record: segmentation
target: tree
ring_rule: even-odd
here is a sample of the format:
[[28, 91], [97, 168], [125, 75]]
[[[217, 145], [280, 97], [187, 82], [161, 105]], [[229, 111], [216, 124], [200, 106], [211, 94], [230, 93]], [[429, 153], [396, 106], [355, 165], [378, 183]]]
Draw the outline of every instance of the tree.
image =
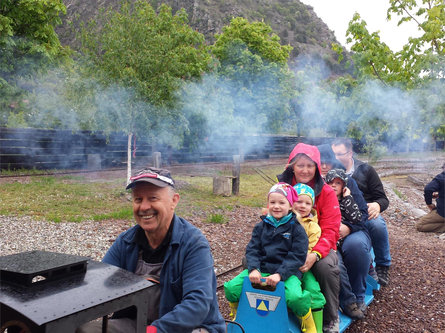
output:
[[[219, 62], [216, 71], [217, 78], [225, 83], [225, 88], [230, 89], [234, 107], [234, 116], [238, 119], [237, 124], [242, 128], [242, 123], [249, 122], [257, 117], [258, 122], [261, 117], [268, 120], [263, 129], [269, 132], [278, 132], [289, 113], [293, 84], [292, 80], [293, 76], [287, 65], [287, 61], [292, 47], [288, 45], [281, 45], [279, 37], [272, 31], [271, 27], [263, 22], [254, 22], [250, 23], [244, 18], [238, 17], [231, 20], [230, 25], [224, 27], [222, 33], [214, 36], [216, 40], [212, 48], [212, 53]], [[241, 118], [244, 122], [238, 123]], [[261, 124], [257, 123], [258, 128]]]
[[[387, 16], [390, 20], [394, 14], [400, 17], [398, 24], [410, 21], [415, 21], [422, 35], [416, 38], [409, 38], [408, 42], [400, 51], [394, 52], [381, 40], [378, 32], [369, 33], [365, 23], [356, 12], [347, 29], [348, 43], [352, 43], [351, 49], [355, 68], [355, 78], [338, 82], [338, 86], [354, 86], [349, 99], [343, 99], [346, 112], [354, 120], [348, 124], [348, 133], [358, 139], [364, 139], [369, 142], [371, 152], [381, 142], [404, 142], [407, 150], [413, 140], [421, 138], [428, 132], [435, 139], [445, 136], [444, 126], [445, 120], [445, 101], [443, 96], [445, 73], [445, 3], [441, 0], [390, 0]], [[337, 44], [334, 48], [341, 51]], [[430, 103], [424, 103], [428, 99]]]
[[357, 12], [349, 24], [347, 32], [347, 42], [352, 44], [351, 49], [354, 53], [353, 57], [359, 77], [363, 76], [376, 78], [386, 84], [396, 84], [408, 88], [413, 88], [422, 82], [445, 78], [445, 3], [441, 0], [422, 0], [420, 6], [416, 0], [390, 0], [390, 6], [387, 12], [388, 19], [392, 19], [392, 14], [396, 14], [401, 17], [398, 23], [400, 25], [409, 21], [414, 21], [423, 34], [416, 38], [410, 38], [408, 43], [398, 52], [392, 52], [386, 44], [380, 41], [378, 32], [369, 33], [366, 27], [366, 22], [362, 20]]
[[[87, 76], [93, 76], [106, 91], [119, 91], [119, 94], [106, 94], [112, 98], [114, 107], [97, 116], [98, 119], [112, 119], [100, 124], [108, 126], [108, 130], [122, 130], [128, 134], [130, 143], [132, 134], [149, 135], [153, 146], [156, 141], [166, 141], [179, 136], [187, 129], [187, 124], [177, 105], [176, 93], [186, 80], [197, 79], [209, 68], [210, 57], [202, 34], [189, 27], [186, 11], [182, 8], [173, 16], [171, 7], [161, 4], [158, 15], [146, 1], [139, 0], [132, 4], [125, 0], [118, 11], [108, 10], [95, 22], [82, 30], [82, 61]], [[118, 96], [124, 97], [121, 101], [117, 100]], [[118, 122], [117, 119], [126, 119]]]
[[424, 80], [429, 79], [445, 78], [445, 2], [442, 0], [422, 0], [419, 6], [419, 1], [413, 0], [390, 0], [390, 7], [387, 12], [387, 18], [391, 19], [393, 13], [401, 17], [397, 24], [400, 25], [405, 22], [414, 21], [422, 33], [420, 37], [414, 38], [410, 38], [409, 43], [395, 56], [407, 67], [412, 68], [412, 76], [417, 78], [422, 75]]
[[209, 68], [210, 57], [207, 51], [203, 35], [189, 27], [187, 15], [184, 9], [179, 10], [174, 16], [171, 8], [166, 5], [160, 5], [159, 14], [145, 1], [139, 0], [132, 4], [128, 1], [123, 2], [119, 11], [108, 10], [103, 16], [83, 30], [81, 52], [88, 56], [85, 65], [91, 64], [90, 70], [99, 80], [105, 86], [116, 83], [126, 87], [132, 87], [140, 98], [153, 105], [164, 105], [173, 106], [175, 101], [175, 93], [185, 79], [199, 78], [201, 74]]
[[2, 0], [0, 4], [0, 92], [2, 98], [0, 104], [1, 119], [0, 124], [5, 125], [10, 116], [17, 119], [22, 118], [22, 122], [27, 123], [23, 112], [28, 109], [26, 101], [28, 93], [34, 89], [35, 85], [32, 79], [36, 74], [44, 72], [61, 61], [68, 59], [69, 49], [62, 47], [57, 35], [54, 30], [55, 26], [61, 23], [59, 15], [66, 13], [66, 9], [61, 0]]
[[229, 26], [224, 26], [222, 34], [215, 34], [216, 40], [212, 48], [212, 52], [219, 60], [223, 65], [227, 63], [233, 63], [234, 59], [230, 52], [232, 45], [243, 44], [248, 48], [251, 54], [256, 55], [269, 62], [278, 63], [282, 65], [286, 64], [292, 49], [290, 45], [284, 46], [280, 44], [280, 38], [273, 32], [271, 27], [263, 22], [255, 22], [249, 23], [248, 20], [241, 17], [237, 17], [232, 19]]

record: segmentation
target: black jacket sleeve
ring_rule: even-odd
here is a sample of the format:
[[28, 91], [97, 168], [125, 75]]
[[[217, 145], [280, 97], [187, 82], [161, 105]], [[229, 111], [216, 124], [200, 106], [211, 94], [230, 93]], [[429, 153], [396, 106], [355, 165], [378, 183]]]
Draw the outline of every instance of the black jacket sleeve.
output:
[[353, 175], [353, 177], [356, 181], [359, 188], [362, 192], [365, 199], [367, 203], [376, 202], [380, 205], [380, 213], [387, 209], [389, 205], [389, 201], [387, 197], [382, 183], [377, 173], [373, 167], [368, 164], [364, 163], [359, 165]]

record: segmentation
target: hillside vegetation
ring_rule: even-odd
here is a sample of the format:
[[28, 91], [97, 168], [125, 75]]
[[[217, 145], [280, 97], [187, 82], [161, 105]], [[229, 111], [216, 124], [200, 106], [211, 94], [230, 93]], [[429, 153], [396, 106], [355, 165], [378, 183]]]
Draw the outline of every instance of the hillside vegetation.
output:
[[[329, 68], [335, 73], [343, 73], [345, 68], [337, 63], [337, 56], [331, 49], [332, 43], [338, 43], [333, 32], [328, 27], [315, 13], [312, 7], [304, 4], [297, 0], [166, 0], [162, 1], [156, 0], [150, 0], [150, 4], [156, 9], [163, 3], [168, 4], [175, 12], [184, 7], [187, 13], [190, 25], [206, 36], [207, 42], [214, 43], [214, 33], [221, 33], [222, 27], [230, 24], [230, 20], [235, 17], [243, 17], [251, 21], [263, 21], [269, 25], [280, 38], [283, 45], [288, 44], [292, 46], [291, 62], [295, 62], [299, 55], [311, 55], [311, 59], [323, 59]], [[67, 8], [67, 13], [63, 20], [63, 24], [56, 29], [63, 44], [76, 48], [78, 44], [76, 38], [76, 31], [82, 22], [86, 22], [94, 18], [102, 9], [119, 6], [120, 0], [100, 0], [92, 2], [87, 0], [63, 0]]]

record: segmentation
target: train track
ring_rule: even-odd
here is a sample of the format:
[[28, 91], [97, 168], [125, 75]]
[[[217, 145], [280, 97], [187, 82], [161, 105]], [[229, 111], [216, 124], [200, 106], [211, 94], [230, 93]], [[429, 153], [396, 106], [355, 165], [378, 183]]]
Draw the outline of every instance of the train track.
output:
[[[375, 169], [379, 172], [380, 176], [396, 175], [423, 172], [429, 169], [436, 164], [440, 164], [437, 158], [414, 159], [412, 158], [403, 159], [399, 158], [385, 158], [372, 163]], [[183, 175], [194, 176], [201, 176], [205, 174], [202, 171], [206, 169], [211, 170], [213, 169], [218, 170], [230, 168], [232, 164], [228, 162], [206, 162], [208, 163], [190, 164], [180, 164], [165, 167], [172, 171]], [[91, 169], [54, 171], [50, 170], [37, 173], [28, 173], [6, 174], [0, 172], [0, 178], [11, 178], [53, 176], [75, 174], [80, 174], [97, 173], [115, 171], [125, 171], [127, 168], [110, 168], [108, 169]], [[283, 158], [274, 158], [276, 159], [256, 160], [250, 160], [243, 162], [243, 166], [252, 168], [257, 173], [267, 182], [272, 182], [271, 178], [259, 168], [263, 166], [273, 166], [284, 165]], [[190, 170], [200, 170], [195, 174], [190, 172]], [[212, 176], [209, 172], [208, 176]]]
[[6, 175], [0, 174], [0, 178], [11, 178], [32, 177], [37, 176], [39, 177], [44, 176], [48, 176], [67, 175], [72, 174], [93, 173], [103, 172], [114, 171], [124, 171], [127, 169], [125, 168], [113, 168], [109, 169], [102, 169], [82, 170], [78, 170], [60, 171], [56, 171], [37, 173], [31, 173], [25, 174], [27, 173], [21, 174], [23, 173], [15, 174], [14, 175], [8, 174]]
[[[208, 163], [190, 164], [181, 164], [166, 166], [164, 167], [177, 174], [193, 177], [196, 176], [211, 176], [215, 175], [216, 171], [232, 169], [231, 168], [233, 164], [224, 162], [206, 162]], [[31, 172], [27, 173], [24, 171], [12, 174], [9, 170], [7, 173], [0, 171], [0, 178], [14, 178], [35, 177], [54, 176], [76, 174], [82, 174], [101, 173], [117, 171], [127, 171], [126, 167], [124, 168], [91, 169], [71, 170], [62, 170], [60, 171], [50, 170], [38, 172]], [[249, 160], [242, 163], [243, 167], [254, 168], [256, 172], [260, 174], [263, 178], [265, 175], [254, 166], [273, 166], [284, 165], [282, 159], [268, 159], [266, 160]], [[133, 171], [140, 166], [133, 167], [132, 166]], [[192, 170], [195, 172], [190, 172]]]
[[[218, 279], [223, 277], [231, 273], [235, 272], [241, 268], [243, 268], [243, 264], [242, 264], [235, 267], [229, 269], [216, 275], [217, 280]], [[223, 284], [219, 284], [218, 286], [217, 284], [217, 290], [219, 290], [223, 288]]]

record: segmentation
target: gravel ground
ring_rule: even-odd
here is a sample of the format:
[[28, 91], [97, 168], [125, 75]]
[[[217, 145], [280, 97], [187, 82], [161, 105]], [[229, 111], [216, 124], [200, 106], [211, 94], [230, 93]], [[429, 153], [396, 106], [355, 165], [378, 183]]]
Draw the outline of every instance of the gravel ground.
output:
[[[445, 237], [433, 234], [419, 233], [414, 229], [415, 219], [427, 209], [423, 202], [421, 183], [427, 183], [440, 170], [435, 164], [433, 169], [415, 175], [420, 184], [414, 184], [405, 176], [384, 177], [384, 185], [391, 203], [383, 215], [388, 225], [393, 261], [390, 284], [375, 293], [375, 299], [369, 308], [367, 318], [352, 324], [347, 333], [360, 332], [421, 332], [438, 333], [445, 332], [445, 290], [443, 286], [445, 279]], [[51, 223], [34, 220], [28, 217], [0, 216], [0, 254], [5, 255], [32, 250], [43, 250], [87, 256], [97, 260], [101, 259], [118, 234], [132, 225], [132, 221], [120, 221], [112, 220], [104, 222], [87, 221], [80, 223]], [[259, 213], [257, 209], [240, 207], [229, 213], [228, 223], [222, 224], [210, 224], [202, 222], [203, 217], [197, 216], [189, 220], [202, 230], [208, 239], [215, 259], [215, 270], [218, 275], [232, 268], [239, 266], [253, 227], [257, 222]], [[220, 288], [218, 292], [221, 311], [227, 319], [229, 310]], [[240, 271], [239, 269], [229, 274], [224, 274], [218, 277], [218, 286], [228, 280]], [[394, 187], [398, 190], [401, 197], [395, 194]]]

